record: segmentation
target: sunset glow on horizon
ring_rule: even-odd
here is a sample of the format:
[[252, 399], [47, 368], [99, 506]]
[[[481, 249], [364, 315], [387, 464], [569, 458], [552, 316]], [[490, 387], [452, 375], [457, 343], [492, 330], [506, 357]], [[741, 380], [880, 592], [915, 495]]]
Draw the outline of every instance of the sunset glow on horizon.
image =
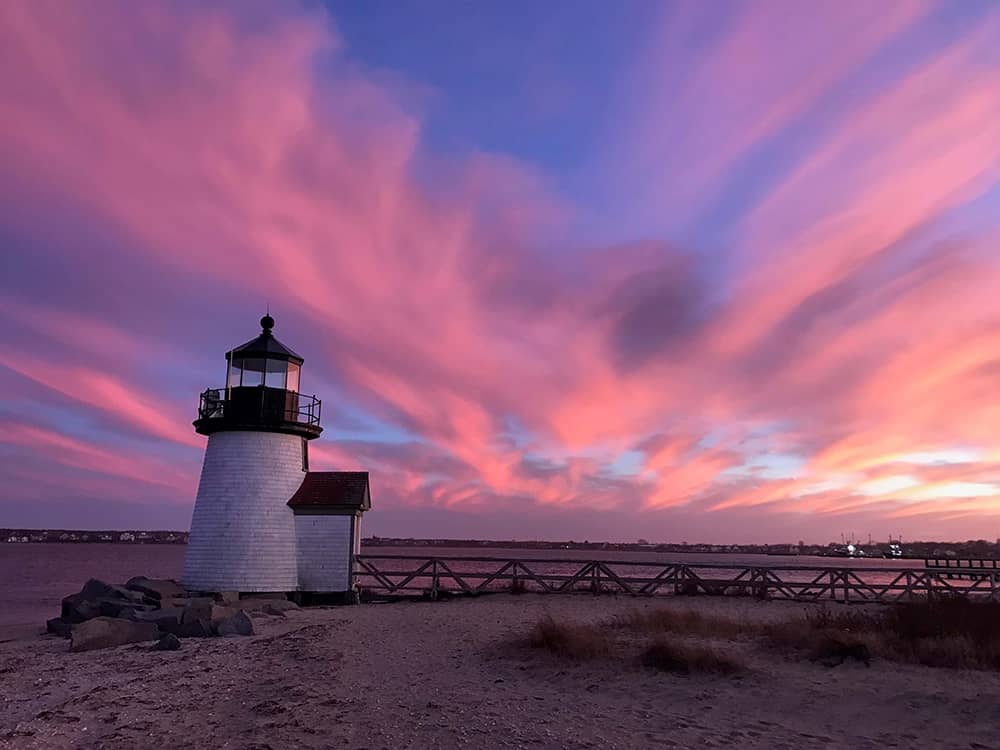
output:
[[0, 3], [0, 308], [5, 334], [0, 353], [0, 527], [188, 528], [205, 441], [192, 427], [201, 390], [225, 383], [225, 351], [255, 336], [269, 304], [277, 338], [303, 356], [302, 390], [322, 398], [324, 434], [310, 446], [312, 469], [369, 470], [373, 504], [364, 533], [385, 536], [746, 542], [830, 541], [846, 534], [932, 539], [1000, 538], [1000, 6], [992, 2], [727, 2], [548, 3]]

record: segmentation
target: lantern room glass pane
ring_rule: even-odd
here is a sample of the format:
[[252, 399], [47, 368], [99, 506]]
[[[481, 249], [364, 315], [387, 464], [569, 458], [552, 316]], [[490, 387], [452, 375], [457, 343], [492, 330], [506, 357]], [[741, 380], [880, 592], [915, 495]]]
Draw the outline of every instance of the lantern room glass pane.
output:
[[259, 386], [263, 384], [264, 379], [265, 359], [246, 359], [242, 361], [242, 376], [241, 385], [245, 387], [248, 386]]
[[227, 387], [231, 388], [240, 386], [241, 380], [241, 371], [240, 362], [238, 361], [233, 363], [228, 367], [229, 371]]
[[265, 386], [272, 388], [284, 389], [285, 387], [287, 362], [283, 360], [270, 360], [266, 360]]
[[285, 387], [288, 391], [297, 392], [299, 391], [300, 365], [289, 362], [287, 365], [287, 383]]

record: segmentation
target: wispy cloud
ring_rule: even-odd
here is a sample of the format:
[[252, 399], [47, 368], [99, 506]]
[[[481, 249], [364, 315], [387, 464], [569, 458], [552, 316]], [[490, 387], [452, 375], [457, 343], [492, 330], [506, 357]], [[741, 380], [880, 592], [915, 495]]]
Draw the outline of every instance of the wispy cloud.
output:
[[[604, 214], [556, 192], [550, 174], [515, 154], [434, 151], [404, 74], [388, 76], [354, 57], [329, 16], [313, 8], [75, 5], [33, 2], [0, 7], [3, 74], [0, 231], [5, 243], [0, 304], [12, 333], [0, 357], [10, 405], [0, 465], [17, 469], [22, 493], [45, 455], [62, 467], [45, 481], [83, 499], [110, 481], [117, 499], [152, 482], [183, 525], [192, 497], [202, 439], [189, 428], [198, 390], [221, 382], [224, 349], [249, 337], [265, 300], [275, 308], [278, 335], [307, 356], [304, 388], [326, 386], [367, 418], [359, 435], [315, 443], [316, 468], [371, 468], [385, 532], [398, 534], [412, 507], [451, 515], [445, 526], [488, 537], [504, 510], [523, 518], [523, 536], [578, 536], [597, 527], [614, 537], [788, 533], [823, 539], [833, 516], [890, 530], [934, 533], [934, 519], [974, 534], [978, 518], [997, 516], [1000, 486], [993, 446], [1000, 415], [995, 378], [1000, 371], [997, 233], [953, 230], [970, 206], [995, 203], [1000, 175], [1000, 91], [996, 12], [920, 45], [941, 10], [923, 2], [878, 9], [862, 3], [735, 5], [721, 17], [696, 4], [675, 4], [620, 81], [630, 93], [604, 127], [613, 168], [597, 153], [582, 176], [608, 197]], [[74, 414], [74, 426], [24, 421], [28, 399]], [[725, 233], [694, 231], [714, 215], [726, 222]], [[965, 451], [968, 461], [914, 461]], [[580, 224], [594, 226], [597, 243], [579, 238]]]

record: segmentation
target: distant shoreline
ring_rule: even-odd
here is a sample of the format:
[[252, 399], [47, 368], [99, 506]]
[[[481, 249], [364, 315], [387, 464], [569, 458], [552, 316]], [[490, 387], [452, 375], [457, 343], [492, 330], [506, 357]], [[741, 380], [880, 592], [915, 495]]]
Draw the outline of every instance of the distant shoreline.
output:
[[[399, 548], [403, 550], [438, 549], [493, 549], [646, 552], [678, 554], [715, 554], [792, 556], [846, 557], [844, 545], [835, 543], [825, 545], [805, 544], [704, 544], [635, 542], [549, 541], [482, 540], [476, 539], [425, 539], [370, 537], [362, 540], [362, 546], [369, 548]], [[44, 544], [185, 545], [188, 539], [188, 532], [168, 530], [150, 531], [134, 530], [0, 529], [0, 545], [29, 543]], [[1000, 545], [982, 540], [963, 542], [935, 542], [917, 541], [904, 543], [901, 555], [891, 556], [912, 559], [940, 558], [985, 559], [1000, 559]], [[865, 554], [856, 556], [876, 558], [888, 557], [888, 542], [857, 546]]]

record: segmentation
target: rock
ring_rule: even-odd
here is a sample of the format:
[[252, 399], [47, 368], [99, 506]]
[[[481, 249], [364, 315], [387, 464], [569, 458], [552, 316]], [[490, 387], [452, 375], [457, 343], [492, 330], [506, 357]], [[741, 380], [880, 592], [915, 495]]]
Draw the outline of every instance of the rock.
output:
[[180, 624], [171, 632], [181, 638], [198, 638], [211, 637], [213, 633], [211, 628], [207, 621], [201, 620], [195, 620]]
[[194, 606], [208, 607], [217, 602], [213, 597], [201, 596], [190, 596], [188, 597], [172, 597], [164, 599], [160, 601], [161, 607], [177, 607], [184, 608]]
[[159, 632], [155, 624], [135, 622], [118, 618], [98, 617], [72, 626], [70, 650], [76, 652], [108, 648], [138, 642], [155, 640], [159, 638]]
[[131, 590], [123, 586], [113, 584], [112, 589], [123, 598], [134, 603], [141, 604], [146, 603], [149, 599], [149, 597], [145, 596], [142, 592]]
[[284, 598], [263, 598], [254, 596], [240, 600], [237, 605], [240, 609], [255, 611], [265, 611], [268, 609], [284, 612], [291, 609], [299, 609], [298, 605]]
[[189, 597], [185, 599], [174, 599], [178, 602], [178, 606], [211, 606], [216, 604], [217, 602], [215, 598], [211, 596], [199, 596], [197, 597]]
[[153, 650], [164, 651], [173, 651], [181, 649], [181, 642], [175, 634], [168, 633], [162, 636], [157, 643], [153, 646]]
[[155, 622], [155, 623], [162, 634], [173, 634], [181, 637], [182, 630], [183, 626], [178, 618], [174, 617], [166, 617]]
[[143, 612], [135, 612], [128, 618], [140, 622], [150, 622], [156, 624], [159, 629], [166, 633], [174, 633], [180, 624], [184, 613], [184, 608], [166, 608]]
[[98, 612], [99, 616], [110, 617], [119, 617], [129, 619], [135, 613], [152, 611], [154, 607], [147, 605], [139, 604], [134, 602], [118, 599], [109, 599], [105, 598], [98, 601]]
[[127, 598], [121, 592], [118, 587], [111, 585], [97, 579], [92, 578], [87, 581], [79, 593], [80, 596], [86, 599], [113, 598]]
[[65, 621], [71, 623], [80, 623], [99, 616], [100, 610], [98, 602], [85, 599], [78, 594], [65, 597], [62, 601], [60, 618]]
[[208, 598], [199, 598], [197, 599], [192, 599], [191, 602], [184, 607], [181, 622], [186, 623], [202, 620], [209, 621], [212, 619], [212, 610], [215, 605], [212, 599]]
[[224, 637], [233, 636], [249, 636], [253, 635], [253, 627], [252, 622], [244, 611], [238, 611], [233, 615], [214, 624], [214, 629], [217, 634]]
[[209, 619], [213, 626], [222, 621], [231, 617], [241, 611], [240, 609], [234, 607], [222, 606], [216, 604], [211, 607]]
[[264, 614], [269, 615], [285, 618], [286, 616], [285, 610], [279, 607], [276, 607], [271, 604], [266, 604], [261, 610]]
[[69, 639], [72, 626], [72, 624], [60, 618], [53, 618], [46, 622], [46, 632], [52, 634]]
[[158, 601], [175, 597], [184, 597], [187, 593], [185, 589], [172, 579], [150, 579], [142, 576], [138, 576], [130, 579], [125, 585], [127, 589]]
[[230, 605], [240, 601], [240, 593], [237, 591], [225, 591], [223, 592], [218, 592], [217, 597], [220, 602], [225, 605]]
[[101, 615], [100, 606], [101, 601], [128, 601], [127, 597], [120, 592], [115, 587], [97, 579], [90, 579], [85, 583], [80, 592], [65, 597], [62, 601], [61, 618], [65, 621], [72, 623], [79, 623]]

